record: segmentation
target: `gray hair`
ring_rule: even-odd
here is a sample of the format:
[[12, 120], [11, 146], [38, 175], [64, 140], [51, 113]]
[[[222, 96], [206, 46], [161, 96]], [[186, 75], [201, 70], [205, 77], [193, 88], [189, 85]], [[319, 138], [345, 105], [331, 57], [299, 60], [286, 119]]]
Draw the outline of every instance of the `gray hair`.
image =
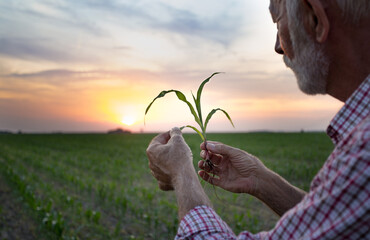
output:
[[[370, 13], [370, 0], [336, 0], [337, 3], [342, 12], [342, 16], [346, 19], [345, 20], [353, 23], [357, 23], [360, 20], [365, 17], [369, 17]], [[287, 0], [286, 5], [287, 9], [297, 9], [302, 10], [302, 5], [300, 1], [298, 0]], [[299, 7], [296, 6], [298, 5]]]
[[290, 0], [290, 4], [286, 5], [287, 10], [288, 24], [293, 50], [295, 54], [294, 59], [289, 59], [285, 54], [283, 58], [286, 66], [292, 69], [296, 76], [299, 88], [305, 93], [312, 95], [317, 94], [326, 94], [327, 79], [330, 62], [329, 58], [325, 55], [323, 46], [312, 39], [305, 30], [302, 19], [301, 10], [303, 6], [299, 0], [292, 1]]
[[370, 1], [368, 0], [336, 0], [338, 4], [342, 11], [343, 15], [348, 21], [357, 22], [364, 17], [369, 16], [370, 12]]

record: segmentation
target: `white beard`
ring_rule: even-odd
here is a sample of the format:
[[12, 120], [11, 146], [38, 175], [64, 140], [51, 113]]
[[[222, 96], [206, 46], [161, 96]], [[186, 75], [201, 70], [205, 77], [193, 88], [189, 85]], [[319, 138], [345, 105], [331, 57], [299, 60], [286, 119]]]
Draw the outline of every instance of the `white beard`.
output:
[[324, 53], [323, 46], [313, 41], [309, 35], [306, 32], [299, 15], [298, 1], [292, 1], [286, 4], [291, 4], [294, 6], [287, 6], [289, 25], [289, 31], [293, 47], [294, 57], [293, 59], [289, 59], [285, 54], [283, 58], [286, 66], [292, 69], [297, 79], [298, 85], [302, 92], [312, 95], [319, 94], [326, 94], [326, 90], [329, 67], [329, 59]]

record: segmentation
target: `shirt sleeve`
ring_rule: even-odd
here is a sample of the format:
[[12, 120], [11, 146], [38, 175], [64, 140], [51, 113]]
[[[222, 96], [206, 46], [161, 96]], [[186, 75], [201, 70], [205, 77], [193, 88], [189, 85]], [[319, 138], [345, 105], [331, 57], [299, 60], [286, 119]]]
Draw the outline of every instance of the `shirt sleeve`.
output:
[[243, 232], [237, 237], [230, 228], [217, 214], [213, 209], [207, 206], [197, 206], [190, 211], [185, 216], [180, 223], [177, 234], [175, 239], [192, 239], [196, 240], [205, 239], [246, 239], [250, 240], [255, 239], [261, 239], [259, 235], [254, 235], [248, 232]]

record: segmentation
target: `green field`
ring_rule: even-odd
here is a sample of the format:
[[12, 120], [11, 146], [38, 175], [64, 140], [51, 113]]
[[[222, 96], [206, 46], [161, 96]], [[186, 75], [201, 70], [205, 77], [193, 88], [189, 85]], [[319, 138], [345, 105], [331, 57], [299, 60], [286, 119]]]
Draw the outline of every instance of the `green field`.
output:
[[[175, 236], [178, 224], [176, 202], [173, 192], [161, 192], [149, 171], [145, 150], [153, 135], [147, 134], [118, 135], [90, 134], [70, 134], [40, 135], [23, 134], [19, 135], [0, 135], [0, 205], [0, 240], [21, 238], [23, 231], [27, 232], [31, 239], [170, 239]], [[265, 164], [297, 186], [307, 190], [310, 182], [334, 147], [329, 138], [323, 133], [247, 133], [245, 134], [209, 134], [207, 138], [221, 142], [246, 150], [260, 158]], [[236, 232], [247, 229], [253, 232], [271, 229], [278, 218], [270, 209], [252, 197], [245, 194], [232, 194], [202, 182], [217, 212], [231, 227]], [[185, 138], [193, 152], [195, 166], [199, 159], [199, 136], [186, 133]]]

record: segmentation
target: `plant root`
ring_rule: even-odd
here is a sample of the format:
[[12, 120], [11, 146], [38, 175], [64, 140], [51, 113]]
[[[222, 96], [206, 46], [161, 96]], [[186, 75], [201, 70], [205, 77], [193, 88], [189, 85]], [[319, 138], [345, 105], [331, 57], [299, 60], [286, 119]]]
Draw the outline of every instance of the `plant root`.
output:
[[218, 195], [216, 191], [216, 188], [214, 184], [213, 183], [213, 179], [215, 175], [215, 174], [214, 170], [215, 166], [211, 161], [208, 152], [207, 145], [207, 141], [205, 140], [206, 157], [206, 161], [205, 161], [203, 166], [207, 168], [205, 169], [209, 169], [208, 172], [210, 172], [212, 174], [212, 178], [210, 179], [210, 183], [212, 186], [213, 187], [216, 198], [221, 201], [221, 200]]

